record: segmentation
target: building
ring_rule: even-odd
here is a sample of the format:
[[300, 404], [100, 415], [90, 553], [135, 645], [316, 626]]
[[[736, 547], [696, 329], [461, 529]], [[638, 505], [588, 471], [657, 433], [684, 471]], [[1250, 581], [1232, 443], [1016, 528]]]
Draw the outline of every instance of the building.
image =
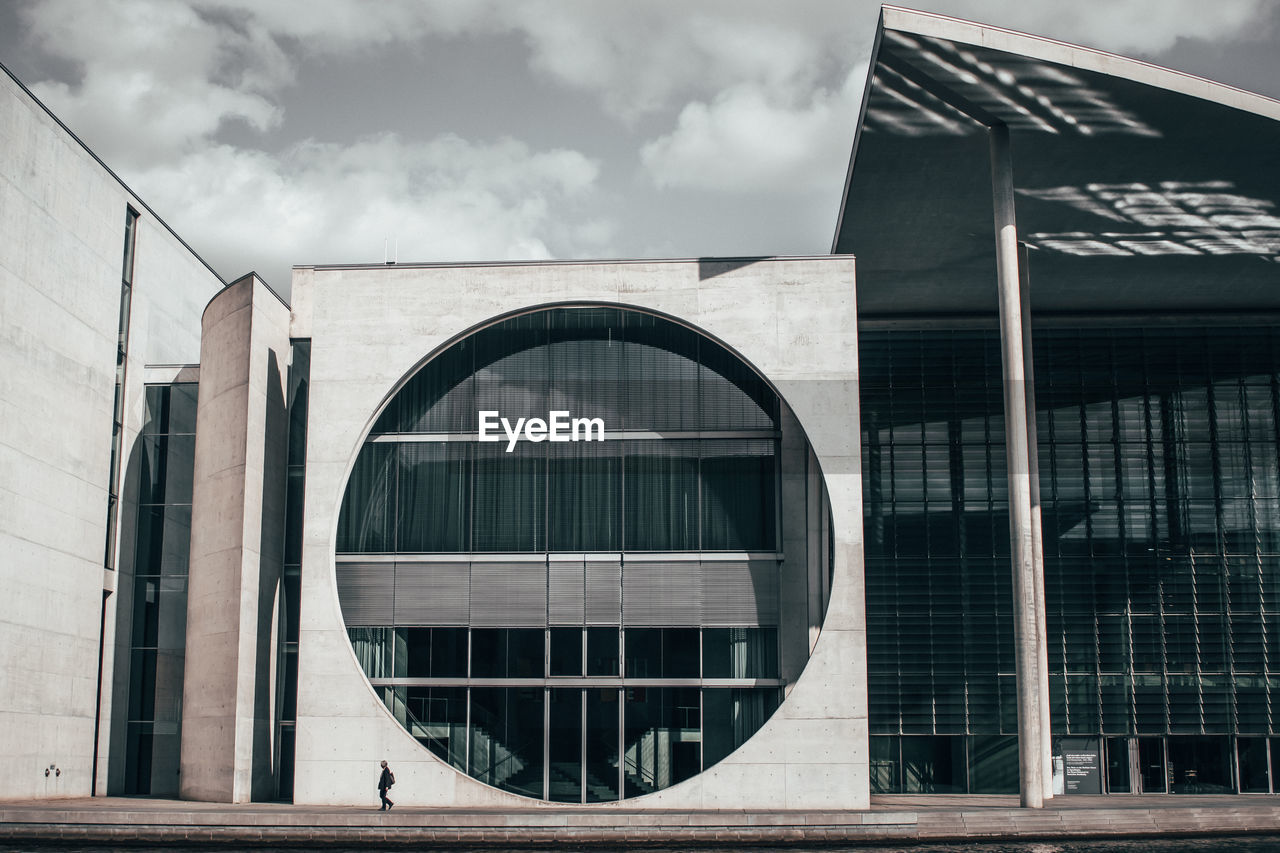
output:
[[216, 801], [368, 802], [377, 759], [393, 763], [401, 804], [516, 806], [627, 801], [634, 808], [866, 808], [873, 792], [1018, 792], [1031, 807], [1057, 792], [1272, 792], [1280, 786], [1273, 707], [1280, 707], [1280, 304], [1280, 103], [1131, 60], [986, 26], [885, 7], [832, 253], [823, 257], [536, 263], [296, 266], [288, 305], [253, 273], [226, 285], [15, 80], [3, 79], [3, 299], [0, 530], [8, 595], [0, 605], [2, 798], [144, 793]]

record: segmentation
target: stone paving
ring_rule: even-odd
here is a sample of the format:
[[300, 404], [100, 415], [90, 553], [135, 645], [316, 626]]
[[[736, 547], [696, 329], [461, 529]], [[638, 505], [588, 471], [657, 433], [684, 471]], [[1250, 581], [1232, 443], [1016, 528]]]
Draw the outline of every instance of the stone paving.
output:
[[1280, 796], [1078, 796], [1054, 798], [1041, 810], [1019, 809], [1015, 796], [876, 796], [869, 811], [639, 811], [617, 806], [583, 807], [548, 805], [519, 810], [397, 808], [387, 813], [372, 807], [321, 807], [274, 803], [233, 805], [140, 798], [107, 798], [0, 802], [0, 842], [50, 842], [86, 844], [262, 845], [320, 847], [387, 846], [520, 848], [574, 846], [709, 846], [842, 844], [959, 840], [1017, 840], [1107, 837], [1280, 834]]

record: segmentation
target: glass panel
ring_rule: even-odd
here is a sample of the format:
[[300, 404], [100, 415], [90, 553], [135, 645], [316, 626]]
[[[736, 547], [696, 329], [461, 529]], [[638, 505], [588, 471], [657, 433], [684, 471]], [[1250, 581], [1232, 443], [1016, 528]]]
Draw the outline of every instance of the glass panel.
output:
[[509, 319], [480, 331], [474, 336], [475, 358], [475, 405], [471, 417], [478, 411], [496, 411], [514, 425], [518, 418], [547, 417], [547, 386], [550, 367], [547, 346], [547, 312], [538, 312]]
[[453, 766], [461, 769], [465, 769], [466, 747], [466, 687], [409, 687], [405, 691], [404, 723], [411, 735], [435, 754]]
[[403, 670], [397, 665], [397, 677], [424, 678], [466, 678], [467, 628], [401, 628], [396, 631], [403, 639], [405, 666]]
[[1216, 794], [1233, 793], [1236, 789], [1231, 777], [1230, 738], [1223, 737], [1168, 737], [1168, 760], [1171, 783], [1170, 792], [1176, 794]]
[[288, 644], [281, 650], [284, 672], [284, 677], [281, 689], [281, 705], [280, 720], [285, 721], [296, 721], [298, 660], [298, 650], [296, 645]]
[[1105, 746], [1107, 758], [1107, 792], [1112, 793], [1131, 793], [1130, 769], [1129, 738], [1105, 738]]
[[965, 793], [964, 770], [964, 739], [959, 737], [902, 737], [903, 789], [905, 793]]
[[969, 738], [969, 792], [977, 794], [1006, 794], [1018, 792], [1019, 769], [1018, 758], [1018, 742], [1016, 737], [1000, 736], [986, 736]]
[[385, 678], [392, 677], [392, 629], [383, 627], [348, 627], [348, 635], [358, 661], [367, 677], [372, 678]]
[[623, 312], [608, 307], [549, 310], [550, 410], [568, 411], [574, 417], [602, 418], [608, 430], [621, 430], [623, 425], [624, 365], [630, 347], [624, 344]]
[[623, 428], [629, 430], [697, 430], [699, 425], [699, 398], [698, 335], [690, 330], [649, 315], [628, 312], [625, 317], [627, 346], [624, 370], [625, 392], [625, 410]]
[[191, 509], [189, 505], [173, 506], [144, 506], [138, 508], [138, 524], [135, 542], [135, 573], [140, 576], [155, 575], [171, 576], [186, 575], [188, 566]]
[[306, 433], [309, 392], [310, 340], [295, 340], [292, 345], [291, 360], [288, 373], [289, 389], [287, 401], [289, 416], [288, 465], [305, 465], [306, 447]]
[[583, 676], [583, 630], [579, 628], [566, 628], [554, 627], [549, 629], [550, 654], [549, 659], [549, 676]]
[[286, 494], [286, 509], [284, 545], [284, 562], [289, 565], [297, 565], [301, 564], [302, 542], [302, 530], [304, 515], [305, 469], [298, 466], [290, 466], [287, 471]]
[[627, 678], [660, 678], [662, 670], [662, 629], [652, 628], [628, 628], [625, 633], [626, 664], [624, 673]]
[[[870, 740], [870, 761], [871, 793], [876, 794], [901, 793], [899, 746], [899, 738], [891, 736], [872, 736]], [[709, 709], [711, 700], [707, 699]], [[711, 740], [708, 736], [708, 748]]]
[[662, 655], [661, 678], [698, 678], [700, 674], [700, 655], [699, 630], [695, 628], [662, 628]]
[[1142, 793], [1165, 793], [1167, 780], [1165, 771], [1164, 750], [1164, 743], [1162, 738], [1140, 738], [1138, 742], [1139, 752], [1139, 759], [1142, 777]]
[[698, 451], [696, 442], [679, 440], [662, 441], [630, 441], [624, 443], [625, 461], [625, 547], [632, 551], [685, 551], [698, 549]]
[[1260, 737], [1242, 737], [1237, 740], [1240, 785], [1242, 793], [1269, 793], [1267, 739]]
[[773, 550], [776, 537], [774, 441], [708, 441], [701, 444], [702, 550]]
[[614, 552], [621, 549], [622, 496], [622, 462], [619, 442], [579, 442], [549, 445], [549, 504], [550, 550], [558, 551]]
[[587, 803], [618, 800], [620, 727], [620, 690], [613, 688], [586, 689], [586, 731], [587, 747], [584, 779]]
[[284, 638], [286, 642], [298, 642], [300, 627], [300, 573], [286, 569], [282, 578], [283, 600], [283, 620], [285, 625]]
[[395, 431], [407, 433], [457, 433], [474, 431], [477, 427], [476, 418], [475, 381], [472, 375], [475, 343], [472, 339], [464, 339], [445, 350], [410, 379], [398, 394], [392, 408], [384, 418], [383, 431]]
[[699, 407], [700, 427], [705, 430], [717, 430], [776, 429], [776, 397], [765, 381], [735, 355], [711, 341], [703, 338], [700, 342]]
[[142, 504], [191, 503], [195, 437], [191, 435], [144, 437], [139, 447], [138, 461], [139, 471], [139, 485], [138, 502]]
[[144, 421], [140, 432], [144, 436], [165, 434], [169, 432], [169, 407], [171, 386], [148, 385], [145, 389]]
[[543, 444], [520, 442], [511, 453], [507, 453], [505, 444], [475, 445], [475, 502], [473, 520], [473, 549], [482, 552], [522, 552], [543, 550], [545, 545], [546, 463]]
[[1272, 784], [1272, 791], [1276, 792], [1280, 791], [1280, 739], [1274, 738], [1269, 738], [1270, 754], [1270, 764]]
[[391, 527], [394, 516], [393, 500], [395, 493], [396, 465], [395, 446], [383, 443], [369, 443], [362, 448], [349, 478], [339, 518], [336, 550], [340, 553], [388, 552], [392, 546]]
[[587, 676], [619, 676], [619, 651], [620, 633], [618, 628], [610, 627], [588, 627], [587, 632]]
[[764, 724], [777, 708], [781, 691], [777, 688], [707, 688], [702, 691], [704, 730], [704, 767], [712, 767], [743, 744]]
[[550, 689], [549, 693], [550, 709], [550, 728], [548, 732], [548, 770], [549, 782], [548, 799], [561, 802], [582, 802], [583, 789], [582, 738], [583, 734], [582, 721], [583, 691], [579, 689]]
[[635, 687], [626, 689], [624, 752], [623, 761], [625, 797], [633, 797], [662, 789], [697, 774], [701, 768], [701, 720], [700, 691], [696, 688], [648, 688]]
[[469, 550], [468, 508], [470, 504], [471, 468], [467, 444], [450, 443], [412, 443], [399, 446], [399, 488], [398, 521], [396, 525], [397, 552], [460, 552]]
[[541, 678], [544, 673], [544, 633], [542, 629], [471, 629], [471, 678]]
[[528, 797], [543, 798], [543, 688], [494, 688], [471, 688], [470, 774], [484, 783]]
[[703, 678], [778, 678], [777, 631], [772, 627], [756, 628], [704, 628], [702, 634], [703, 656]]
[[468, 633], [466, 628], [431, 628], [431, 678], [463, 677], [467, 674]]
[[125, 793], [137, 795], [149, 795], [151, 791], [151, 774], [154, 739], [154, 724], [131, 722], [126, 726], [126, 752]]
[[279, 771], [279, 797], [285, 801], [292, 801], [294, 784], [296, 727], [290, 724], [285, 724], [280, 726], [279, 737], [280, 760]]

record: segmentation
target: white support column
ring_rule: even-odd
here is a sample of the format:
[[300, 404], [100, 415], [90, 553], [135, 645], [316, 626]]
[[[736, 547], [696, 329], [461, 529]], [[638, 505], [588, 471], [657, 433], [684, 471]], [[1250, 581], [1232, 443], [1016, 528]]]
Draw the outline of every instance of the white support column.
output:
[[1038, 685], [1039, 656], [1037, 638], [1035, 564], [1031, 501], [1031, 471], [1029, 457], [1018, 247], [1008, 126], [998, 125], [989, 129], [1003, 375], [1002, 379], [1008, 476], [1015, 650], [1021, 805], [1030, 808], [1042, 808], [1044, 797], [1041, 734], [1040, 691]]
[[1048, 667], [1043, 532], [1039, 474], [1035, 381], [1031, 324], [1029, 266], [1027, 249], [1025, 243], [1019, 243], [1019, 258], [1021, 323], [1024, 364], [1027, 433], [1035, 589], [1036, 639], [1038, 663], [1038, 685], [1040, 697], [1041, 753], [1044, 799], [1053, 798], [1053, 775]]

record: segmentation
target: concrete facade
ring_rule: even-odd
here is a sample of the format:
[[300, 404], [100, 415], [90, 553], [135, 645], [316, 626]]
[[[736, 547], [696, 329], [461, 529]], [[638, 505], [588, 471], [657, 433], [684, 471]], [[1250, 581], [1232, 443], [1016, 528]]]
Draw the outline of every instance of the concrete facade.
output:
[[[334, 571], [335, 532], [342, 495], [360, 444], [384, 405], [415, 368], [461, 335], [511, 313], [547, 305], [606, 304], [634, 307], [667, 315], [723, 342], [773, 383], [805, 432], [826, 482], [835, 534], [834, 574], [825, 621], [803, 673], [778, 711], [740, 750], [697, 777], [627, 803], [635, 808], [830, 808], [861, 808], [869, 803], [863, 616], [860, 459], [857, 398], [857, 340], [852, 257], [782, 259], [416, 267], [300, 268], [295, 271], [292, 336], [312, 340], [298, 695], [296, 802], [335, 804], [368, 801], [377, 760], [384, 757], [396, 768], [398, 800], [408, 805], [527, 806], [528, 800], [488, 787], [450, 768], [421, 746], [395, 721], [366, 681], [348, 642], [338, 602]], [[803, 612], [808, 602], [787, 600], [783, 604]], [[786, 489], [801, 492], [799, 479], [790, 477]]]
[[[6, 591], [0, 605], [0, 752], [6, 772], [0, 775], [0, 797], [83, 796], [95, 789], [93, 771], [96, 751], [99, 793], [104, 790], [114, 749], [123, 742], [111, 737], [112, 725], [94, 723], [119, 714], [110, 687], [98, 695], [100, 637], [108, 652], [102, 656], [104, 684], [112, 685], [117, 621], [115, 594], [126, 572], [104, 572], [118, 325], [126, 209], [139, 211], [121, 446], [127, 455], [137, 443], [147, 362], [194, 363], [199, 355], [199, 308], [222, 284], [218, 277], [15, 80], [0, 73], [0, 364], [0, 542], [0, 581]], [[126, 495], [116, 521], [126, 530], [131, 516]], [[129, 565], [131, 555], [122, 553], [115, 565]]]
[[[1189, 185], [1229, 211], [1157, 253], [1101, 243], [1101, 256], [1037, 246], [1036, 321], [1068, 330], [1112, 323], [1277, 327], [1275, 170], [1267, 170], [1280, 104], [1136, 62], [992, 28], [889, 8], [880, 35], [894, 42], [873, 69], [866, 103], [896, 75], [949, 97], [972, 80], [929, 77], [910, 64], [919, 39], [1005, 54], [1014, 75], [1071, 68], [1113, 102], [1111, 133], [1128, 133], [1128, 161], [1065, 145], [1108, 144], [1109, 133], [1074, 136], [978, 108], [974, 121], [1026, 142], [1011, 173], [1008, 149], [998, 154], [1002, 276], [987, 231], [986, 174], [976, 203], [967, 183], [982, 169], [948, 167], [942, 149], [961, 157], [974, 140], [942, 146], [915, 130], [946, 128], [922, 101], [915, 116], [863, 110], [869, 133], [857, 185], [852, 167], [834, 252], [823, 257], [543, 263], [297, 266], [290, 307], [253, 273], [227, 285], [13, 78], [0, 74], [0, 554], [0, 800], [150, 792], [225, 804], [276, 799], [285, 790], [304, 807], [371, 805], [379, 759], [393, 764], [401, 806], [529, 815], [587, 825], [631, 813], [650, 826], [677, 812], [692, 825], [702, 810], [791, 811], [787, 819], [870, 808], [874, 748], [911, 738], [987, 738], [980, 725], [947, 733], [933, 720], [870, 730], [859, 376], [872, 388], [874, 344], [859, 367], [859, 330], [962, 331], [996, 324], [997, 278], [1003, 278], [1006, 344], [1018, 344], [1033, 320], [1025, 265], [1016, 269], [1015, 203], [1044, 234], [1075, 233], [1079, 216], [1118, 217], [1085, 204], [1061, 219], [1047, 214], [1057, 190], [1113, 186], [1120, 178], [1091, 170], [1152, 165], [1151, 186], [1174, 187], [1212, 161], [1189, 128], [1208, 128], [1232, 147], [1215, 168], [1240, 169]], [[777, 439], [780, 669], [786, 695], [777, 711], [737, 750], [700, 774], [654, 793], [595, 806], [534, 801], [484, 784], [435, 757], [389, 712], [356, 658], [338, 596], [337, 530], [348, 481], [375, 421], [420, 367], [462, 339], [507, 317], [550, 307], [611, 306], [655, 314], [720, 342], [765, 378], [783, 402]], [[159, 616], [161, 642], [142, 643], [143, 617], [156, 618], [144, 584], [143, 517], [164, 501], [143, 501], [148, 385], [199, 384], [197, 416], [165, 461], [191, 479], [190, 531], [179, 530], [181, 610]], [[1016, 588], [1023, 640], [1014, 692], [1021, 695], [1024, 806], [1050, 796], [1049, 727], [1044, 576], [1024, 576]], [[1009, 347], [1000, 384], [1009, 421], [982, 440], [1010, 450], [1013, 564], [1032, 568], [1037, 535], [1035, 406], [1030, 355]], [[947, 467], [953, 494], [965, 497], [963, 440], [915, 438], [922, 485]], [[135, 745], [164, 725], [179, 772], [126, 792], [144, 748]], [[1280, 792], [1268, 695], [1242, 693], [1239, 708], [1269, 719], [1244, 735], [1262, 747], [1262, 789]], [[885, 540], [879, 425], [870, 414], [868, 542]], [[156, 700], [155, 674], [136, 664], [141, 646], [170, 652], [167, 706], [137, 714], [134, 697]], [[304, 474], [301, 567], [285, 553], [289, 477]], [[924, 540], [944, 513], [921, 497], [903, 516], [902, 534]], [[120, 338], [127, 212], [135, 215], [127, 334]], [[910, 694], [921, 709], [943, 697], [940, 688], [880, 683], [872, 698]], [[300, 576], [300, 637], [287, 636], [284, 601]], [[1245, 791], [1237, 734], [1231, 728], [1228, 789]], [[289, 395], [302, 389], [307, 429], [290, 436]], [[1268, 389], [1267, 410], [1247, 410], [1248, 391], [1235, 394], [1243, 422], [1280, 415]], [[285, 713], [288, 662], [297, 659], [296, 722]], [[1157, 132], [1140, 132], [1119, 106], [1133, 102]], [[288, 380], [293, 353], [307, 353], [306, 383]], [[903, 595], [904, 626], [931, 605]], [[911, 677], [909, 655], [872, 661]], [[1228, 476], [1200, 469], [1221, 502]], [[1136, 772], [1140, 761], [1135, 727], [1124, 746]], [[1258, 606], [1259, 626], [1272, 624], [1275, 601]], [[1274, 552], [1244, 551], [1272, 573]], [[962, 519], [963, 507], [934, 498], [934, 506]], [[925, 242], [914, 216], [933, 216]], [[894, 384], [894, 407], [915, 390]], [[1211, 680], [1207, 691], [1235, 689], [1228, 680]], [[1094, 569], [1082, 559], [1068, 585]], [[1270, 437], [1247, 451], [1274, 454]], [[972, 677], [955, 691], [976, 694]]]

